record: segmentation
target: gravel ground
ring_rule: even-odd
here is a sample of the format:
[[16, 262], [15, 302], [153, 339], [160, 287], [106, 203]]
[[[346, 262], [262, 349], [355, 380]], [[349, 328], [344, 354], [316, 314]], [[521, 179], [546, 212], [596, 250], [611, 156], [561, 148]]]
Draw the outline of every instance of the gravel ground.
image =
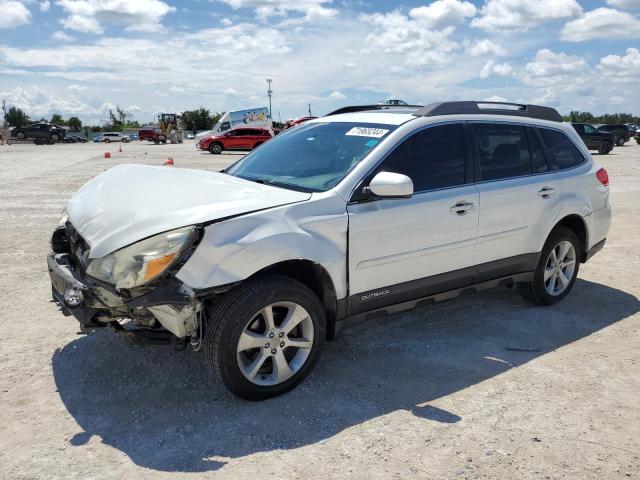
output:
[[[121, 154], [117, 145], [0, 146], [0, 324], [4, 333], [0, 339], [0, 478], [220, 478], [515, 479], [597, 479], [640, 478], [640, 301], [640, 146], [633, 143], [596, 159], [609, 170], [615, 217], [605, 249], [583, 266], [573, 291], [563, 302], [551, 308], [531, 306], [514, 290], [499, 290], [356, 324], [327, 346], [322, 359], [308, 380], [292, 393], [258, 404], [235, 399], [209, 374], [199, 354], [162, 347], [127, 346], [105, 330], [81, 337], [74, 319], [63, 317], [50, 301], [50, 286], [45, 261], [50, 233], [57, 224], [64, 200], [89, 178], [118, 163], [133, 162], [159, 165], [171, 155], [179, 167], [219, 169], [238, 155], [214, 156], [194, 150], [192, 142], [181, 145], [126, 144]], [[113, 151], [111, 160], [102, 158], [106, 149]], [[512, 346], [532, 351], [512, 351]]]

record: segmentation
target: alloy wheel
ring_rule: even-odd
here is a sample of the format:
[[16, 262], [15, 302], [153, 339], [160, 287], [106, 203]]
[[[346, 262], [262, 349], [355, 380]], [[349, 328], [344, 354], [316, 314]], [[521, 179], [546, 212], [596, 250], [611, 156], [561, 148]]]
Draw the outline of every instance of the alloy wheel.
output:
[[241, 333], [236, 347], [238, 365], [243, 375], [252, 383], [262, 386], [271, 386], [278, 385], [286, 381], [294, 375], [302, 368], [309, 357], [314, 342], [314, 328], [312, 319], [306, 309], [294, 302], [276, 302], [268, 305], [252, 316]]
[[576, 254], [574, 246], [571, 242], [564, 240], [557, 244], [551, 251], [545, 265], [544, 274], [544, 282], [546, 291], [551, 295], [556, 296], [562, 294], [570, 284], [574, 274], [576, 263]]

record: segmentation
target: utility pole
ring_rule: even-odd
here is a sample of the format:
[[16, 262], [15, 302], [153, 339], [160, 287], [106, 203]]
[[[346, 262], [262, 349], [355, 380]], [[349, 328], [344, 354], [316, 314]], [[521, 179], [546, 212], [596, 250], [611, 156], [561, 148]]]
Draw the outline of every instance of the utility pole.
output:
[[269, 112], [270, 118], [272, 115], [272, 94], [273, 92], [271, 88], [272, 79], [266, 79], [268, 86], [267, 94], [269, 99]]
[[308, 106], [308, 110], [309, 116], [312, 116], [311, 111], [311, 107], [309, 103]]

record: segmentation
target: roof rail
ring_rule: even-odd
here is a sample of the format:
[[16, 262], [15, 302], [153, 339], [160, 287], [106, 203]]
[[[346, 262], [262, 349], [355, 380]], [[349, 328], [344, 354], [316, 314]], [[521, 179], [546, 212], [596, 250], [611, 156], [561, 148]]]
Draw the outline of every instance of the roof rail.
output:
[[[442, 115], [467, 114], [481, 114], [504, 115], [526, 117], [558, 122], [564, 121], [556, 109], [537, 105], [511, 103], [505, 102], [479, 101], [455, 101], [450, 102], [433, 103], [422, 108], [414, 113], [415, 116], [420, 116], [424, 117]], [[500, 106], [513, 107], [511, 108], [500, 108]]]
[[363, 111], [382, 110], [395, 110], [423, 108], [423, 105], [384, 105], [375, 104], [371, 105], [362, 105], [348, 106], [340, 108], [325, 115], [328, 116], [347, 113], [351, 113]]

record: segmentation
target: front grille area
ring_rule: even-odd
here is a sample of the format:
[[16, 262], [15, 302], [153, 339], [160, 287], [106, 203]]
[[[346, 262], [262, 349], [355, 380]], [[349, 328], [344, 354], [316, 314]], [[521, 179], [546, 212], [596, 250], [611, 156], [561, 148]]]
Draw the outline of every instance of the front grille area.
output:
[[70, 253], [71, 259], [77, 269], [83, 272], [88, 264], [90, 248], [88, 244], [76, 230], [70, 222], [67, 222], [65, 226], [64, 225], [65, 235], [69, 244], [69, 248], [68, 253]]

